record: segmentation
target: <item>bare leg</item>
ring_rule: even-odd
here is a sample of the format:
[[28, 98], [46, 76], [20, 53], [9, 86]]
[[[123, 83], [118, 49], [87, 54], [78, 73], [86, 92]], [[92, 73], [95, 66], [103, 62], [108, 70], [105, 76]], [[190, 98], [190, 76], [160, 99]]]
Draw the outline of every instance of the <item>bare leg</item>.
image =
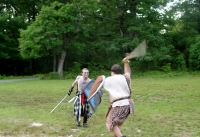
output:
[[116, 137], [122, 137], [122, 134], [120, 128], [118, 126], [114, 126], [112, 130], [112, 131]]

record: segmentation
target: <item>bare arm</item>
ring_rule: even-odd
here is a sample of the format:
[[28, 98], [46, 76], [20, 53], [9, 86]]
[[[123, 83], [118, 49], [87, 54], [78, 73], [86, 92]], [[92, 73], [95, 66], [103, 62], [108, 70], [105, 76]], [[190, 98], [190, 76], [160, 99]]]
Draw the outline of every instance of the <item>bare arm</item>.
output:
[[78, 81], [76, 79], [72, 84], [71, 86], [74, 87], [77, 85]]
[[69, 89], [68, 94], [70, 97], [72, 90], [73, 92], [73, 88], [76, 86], [77, 82], [76, 79], [72, 84], [70, 89]]
[[76, 80], [72, 83], [71, 87], [68, 92], [69, 97], [71, 93], [72, 92], [74, 87], [77, 85], [78, 81], [79, 80], [77, 80], [79, 76], [77, 76]]
[[124, 73], [129, 73], [127, 74], [131, 75], [131, 70], [128, 59], [124, 58], [122, 61], [124, 64]]

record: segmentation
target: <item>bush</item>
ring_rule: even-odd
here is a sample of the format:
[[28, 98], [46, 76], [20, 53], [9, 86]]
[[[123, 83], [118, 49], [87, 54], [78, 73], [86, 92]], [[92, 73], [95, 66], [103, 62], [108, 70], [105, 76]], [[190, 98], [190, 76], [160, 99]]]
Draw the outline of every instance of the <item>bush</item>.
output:
[[186, 70], [186, 61], [185, 61], [183, 53], [179, 53], [177, 58], [175, 60], [176, 62], [175, 63], [178, 70]]
[[4, 75], [0, 75], [0, 79], [3, 79], [7, 76]]
[[190, 53], [189, 58], [189, 62], [191, 69], [196, 70], [200, 70], [200, 35], [198, 36], [197, 36], [195, 40], [195, 44], [191, 45], [189, 53]]
[[161, 70], [165, 72], [167, 72], [171, 71], [171, 63], [167, 63], [167, 65], [161, 67]]
[[51, 72], [46, 74], [45, 74], [40, 77], [42, 80], [53, 79], [60, 79], [60, 77], [58, 73], [56, 72]]

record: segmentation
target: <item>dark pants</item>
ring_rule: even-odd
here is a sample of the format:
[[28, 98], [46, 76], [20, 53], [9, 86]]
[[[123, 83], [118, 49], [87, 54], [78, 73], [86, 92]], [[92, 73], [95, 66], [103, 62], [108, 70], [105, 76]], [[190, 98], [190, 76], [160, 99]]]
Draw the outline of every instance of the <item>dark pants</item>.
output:
[[[85, 109], [85, 105], [83, 104], [81, 104], [81, 115], [83, 118], [83, 123], [87, 123], [87, 118], [88, 120], [87, 115], [85, 112], [86, 110]], [[78, 123], [79, 114], [77, 116], [77, 121]]]

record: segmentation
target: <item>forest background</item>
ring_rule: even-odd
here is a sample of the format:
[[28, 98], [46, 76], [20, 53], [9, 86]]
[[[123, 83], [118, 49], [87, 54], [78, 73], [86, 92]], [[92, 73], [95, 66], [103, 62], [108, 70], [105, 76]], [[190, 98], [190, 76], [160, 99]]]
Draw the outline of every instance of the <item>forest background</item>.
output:
[[110, 71], [110, 67], [116, 63], [120, 63], [126, 53], [132, 51], [142, 40], [146, 39], [147, 43], [147, 52], [146, 56], [137, 58], [131, 61], [132, 71], [135, 72], [161, 71], [167, 72], [174, 71], [191, 71], [200, 70], [200, 0], [179, 0], [175, 1], [167, 0], [84, 0], [31, 0], [27, 1], [23, 0], [1, 0], [0, 5], [0, 77], [9, 76], [19, 76], [39, 74], [46, 74], [60, 77], [73, 74], [79, 72], [84, 67], [88, 67], [93, 74], [105, 71]]

